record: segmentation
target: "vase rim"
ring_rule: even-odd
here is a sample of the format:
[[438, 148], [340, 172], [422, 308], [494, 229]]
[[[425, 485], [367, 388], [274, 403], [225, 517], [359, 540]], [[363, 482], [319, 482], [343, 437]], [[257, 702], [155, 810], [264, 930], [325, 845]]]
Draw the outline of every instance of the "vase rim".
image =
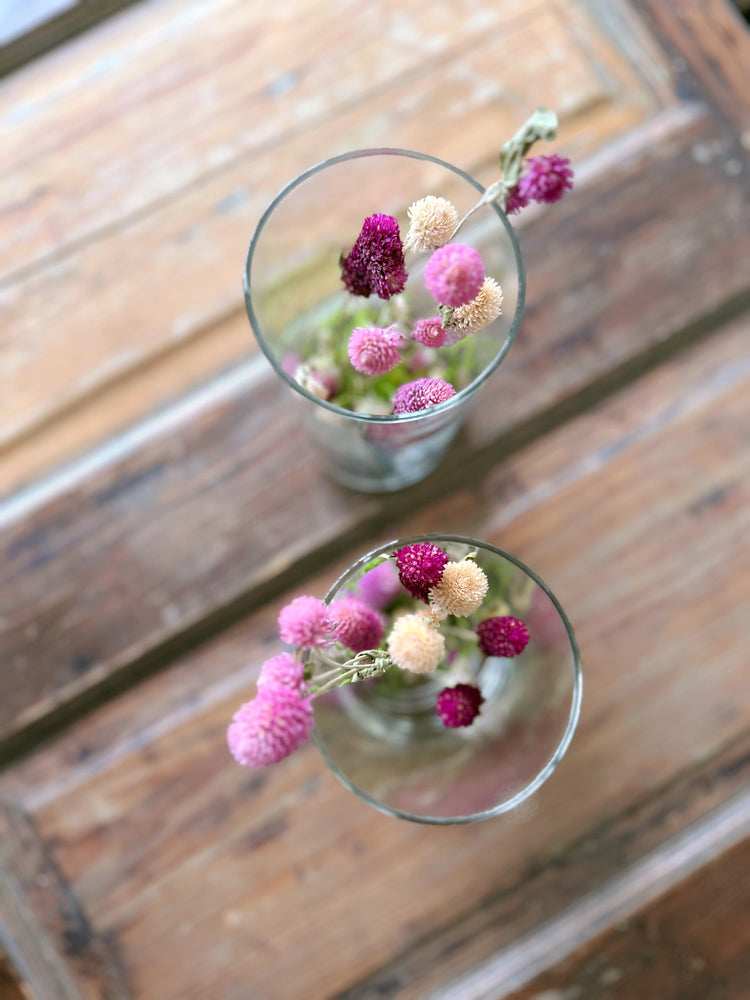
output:
[[327, 604], [351, 575], [374, 558], [390, 550], [423, 542], [451, 542], [485, 550], [512, 563], [536, 583], [551, 601], [565, 630], [572, 656], [573, 690], [566, 728], [554, 752], [545, 765], [528, 784], [508, 800], [495, 807], [475, 813], [453, 817], [418, 815], [383, 803], [356, 785], [328, 754], [324, 742], [313, 729], [313, 741], [330, 769], [349, 790], [381, 812], [394, 817], [429, 825], [450, 825], [465, 824], [495, 817], [510, 811], [534, 794], [551, 775], [564, 756], [572, 739], [580, 714], [583, 681], [579, 647], [571, 624], [564, 610], [548, 585], [517, 557], [490, 543], [467, 536], [439, 533], [428, 533], [392, 540], [365, 554], [341, 574], [323, 598]]
[[380, 415], [361, 413], [343, 408], [316, 396], [303, 387], [284, 370], [261, 330], [252, 302], [250, 274], [254, 254], [260, 235], [277, 207], [292, 191], [309, 178], [331, 166], [352, 160], [373, 156], [403, 156], [432, 163], [444, 168], [460, 177], [482, 195], [486, 189], [468, 173], [452, 164], [430, 154], [396, 147], [366, 147], [338, 154], [319, 162], [303, 171], [283, 187], [267, 206], [260, 219], [251, 238], [246, 257], [243, 278], [243, 288], [247, 315], [258, 344], [277, 375], [299, 394], [316, 405], [340, 416], [366, 423], [383, 424], [411, 422], [447, 412], [471, 398], [498, 368], [515, 341], [524, 311], [526, 286], [525, 270], [519, 244], [514, 230], [506, 214], [493, 202], [488, 205], [500, 220], [512, 247], [518, 278], [518, 290], [516, 306], [508, 334], [493, 358], [472, 381], [448, 400], [416, 413]]

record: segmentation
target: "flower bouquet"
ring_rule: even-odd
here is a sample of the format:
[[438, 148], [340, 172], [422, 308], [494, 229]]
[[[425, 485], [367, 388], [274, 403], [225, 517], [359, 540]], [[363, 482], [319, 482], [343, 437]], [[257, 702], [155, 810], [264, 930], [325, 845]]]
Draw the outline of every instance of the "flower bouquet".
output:
[[557, 121], [553, 113], [540, 109], [500, 150], [501, 179], [486, 190], [461, 170], [432, 157], [403, 150], [363, 150], [328, 160], [301, 175], [279, 194], [262, 217], [250, 244], [244, 278], [247, 312], [259, 344], [277, 371], [303, 403], [305, 423], [330, 474], [345, 485], [371, 491], [399, 489], [424, 477], [434, 468], [456, 432], [465, 404], [502, 361], [515, 337], [523, 310], [524, 276], [519, 248], [508, 218], [532, 202], [553, 202], [573, 186], [569, 162], [558, 156], [526, 156], [536, 142], [555, 137]]
[[530, 569], [494, 546], [457, 536], [422, 536], [388, 544], [362, 558], [339, 579], [324, 599], [299, 595], [279, 612], [279, 637], [292, 648], [267, 660], [261, 667], [256, 696], [237, 711], [227, 733], [230, 750], [239, 763], [256, 768], [276, 763], [290, 755], [312, 735], [329, 766], [357, 794], [383, 811], [412, 820], [437, 823], [465, 822], [503, 813], [522, 802], [550, 775], [569, 743], [577, 720], [581, 690], [580, 665], [572, 629], [554, 596]]

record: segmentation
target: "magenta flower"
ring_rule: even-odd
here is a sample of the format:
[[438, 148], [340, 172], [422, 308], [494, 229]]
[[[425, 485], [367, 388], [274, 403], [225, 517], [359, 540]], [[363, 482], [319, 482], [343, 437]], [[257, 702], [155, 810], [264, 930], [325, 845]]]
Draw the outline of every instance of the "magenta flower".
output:
[[415, 324], [412, 333], [412, 339], [420, 343], [429, 348], [438, 348], [444, 345], [448, 338], [448, 332], [443, 327], [441, 318], [436, 316], [430, 318], [418, 320]]
[[364, 574], [357, 583], [354, 594], [363, 603], [376, 610], [381, 610], [391, 603], [400, 592], [401, 588], [397, 572], [392, 562], [386, 560]]
[[460, 244], [452, 243], [436, 249], [426, 264], [424, 278], [426, 287], [439, 303], [452, 307], [458, 307], [474, 299], [483, 284], [485, 277], [485, 268], [480, 254], [476, 249]]
[[404, 253], [397, 220], [389, 215], [375, 214], [365, 219], [362, 229], [350, 253], [341, 260], [342, 278], [346, 287], [352, 294], [367, 297], [374, 292], [382, 299], [387, 299], [403, 290], [408, 276], [404, 266]]
[[393, 369], [402, 360], [398, 347], [404, 342], [401, 335], [393, 326], [386, 329], [357, 327], [351, 333], [348, 348], [348, 355], [354, 369], [370, 376], [381, 375]]
[[438, 584], [442, 578], [444, 569], [450, 558], [439, 546], [429, 542], [423, 542], [398, 549], [394, 554], [401, 583], [412, 597], [427, 602], [430, 590]]
[[288, 756], [308, 739], [313, 725], [313, 708], [311, 702], [294, 689], [282, 684], [269, 684], [260, 691], [256, 698], [242, 705], [235, 714], [227, 732], [227, 740], [230, 751], [237, 762], [246, 766], [261, 767], [276, 763]]
[[304, 667], [302, 663], [289, 653], [282, 653], [265, 661], [262, 666], [257, 684], [259, 693], [266, 687], [283, 685], [297, 691], [301, 689], [304, 679]]
[[455, 389], [448, 383], [441, 379], [424, 377], [400, 386], [394, 395], [393, 410], [394, 414], [405, 414], [417, 412], [439, 404], [455, 395]]
[[346, 597], [332, 603], [330, 610], [331, 617], [334, 623], [334, 638], [355, 653], [378, 648], [383, 641], [384, 633], [384, 622], [382, 616], [370, 607], [353, 597]]
[[489, 656], [493, 656], [511, 658], [523, 652], [529, 640], [529, 633], [525, 624], [517, 618], [510, 616], [487, 618], [477, 626], [478, 644], [482, 652]]
[[529, 205], [529, 197], [521, 192], [518, 184], [508, 192], [506, 200], [505, 211], [507, 215], [511, 215], [516, 214]]
[[282, 641], [296, 647], [307, 649], [327, 644], [330, 640], [331, 623], [327, 606], [322, 600], [311, 596], [300, 596], [280, 610], [278, 622]]
[[438, 696], [436, 704], [436, 711], [446, 727], [453, 728], [464, 727], [470, 725], [478, 715], [484, 699], [479, 689], [475, 685], [460, 683], [453, 687], [442, 690]]
[[550, 156], [542, 155], [528, 159], [526, 163], [526, 169], [518, 184], [518, 193], [520, 197], [539, 202], [550, 203], [557, 201], [569, 190], [573, 188], [573, 172], [569, 166], [570, 160], [554, 154]]

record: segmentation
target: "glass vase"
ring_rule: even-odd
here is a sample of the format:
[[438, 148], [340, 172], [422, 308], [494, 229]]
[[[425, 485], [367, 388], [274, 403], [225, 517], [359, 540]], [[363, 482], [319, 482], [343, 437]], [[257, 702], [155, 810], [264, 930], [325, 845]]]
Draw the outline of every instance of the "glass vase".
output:
[[[450, 369], [456, 395], [424, 412], [394, 415], [387, 400], [361, 395], [348, 408], [330, 400], [325, 371], [305, 380], [297, 378], [299, 363], [329, 347], [332, 336], [347, 336], [356, 325], [386, 325], [435, 315], [438, 306], [424, 286], [423, 273], [428, 254], [406, 255], [407, 283], [403, 291], [385, 304], [372, 295], [367, 300], [350, 295], [343, 286], [340, 260], [352, 248], [366, 217], [378, 212], [396, 217], [403, 236], [408, 230], [407, 208], [430, 193], [450, 200], [463, 218], [477, 203], [485, 189], [462, 170], [426, 154], [394, 149], [366, 149], [335, 157], [304, 172], [281, 191], [265, 211], [252, 238], [245, 265], [244, 286], [247, 313], [259, 345], [280, 378], [291, 389], [303, 423], [318, 452], [323, 470], [345, 486], [368, 493], [400, 490], [424, 478], [436, 467], [455, 435], [471, 399], [504, 359], [516, 335], [523, 310], [525, 280], [521, 255], [513, 229], [504, 213], [495, 205], [484, 206], [463, 225], [456, 239], [481, 251], [487, 273], [500, 283], [504, 297], [502, 314], [485, 329], [452, 346], [414, 356], [428, 378]], [[376, 317], [380, 309], [381, 321], [362, 321], [362, 310]], [[420, 376], [415, 369], [404, 373], [404, 382]]]
[[[582, 687], [580, 658], [572, 627], [558, 601], [538, 576], [514, 557], [489, 544], [461, 536], [424, 535], [391, 542], [362, 557], [339, 578], [324, 598], [328, 604], [357, 591], [361, 579], [377, 562], [403, 546], [428, 541], [437, 544], [456, 562], [474, 552], [476, 562], [486, 573], [490, 586], [487, 598], [471, 619], [449, 619], [441, 626], [447, 649], [440, 668], [424, 676], [393, 669], [381, 677], [335, 688], [315, 700], [315, 729], [312, 736], [329, 767], [350, 790], [383, 813], [413, 821], [434, 824], [466, 823], [497, 816], [518, 807], [550, 777], [570, 743], [579, 715]], [[520, 655], [511, 657], [484, 656], [480, 651], [473, 630], [481, 619], [500, 613], [521, 619], [528, 626], [529, 643]], [[435, 710], [438, 691], [460, 682], [478, 685], [484, 698], [479, 716], [466, 728], [446, 728]], [[312, 651], [312, 660], [330, 655]]]

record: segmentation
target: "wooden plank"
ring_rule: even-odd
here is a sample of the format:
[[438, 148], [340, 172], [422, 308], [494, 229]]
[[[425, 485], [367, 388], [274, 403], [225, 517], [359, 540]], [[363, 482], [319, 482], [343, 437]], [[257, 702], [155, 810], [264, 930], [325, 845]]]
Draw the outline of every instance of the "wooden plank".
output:
[[30, 61], [110, 16], [136, 0], [15, 0], [9, 4], [6, 0], [3, 13], [3, 22], [0, 28], [0, 78], [20, 68]]
[[508, 1000], [531, 1000], [543, 996], [624, 1000], [629, 997], [679, 997], [685, 1000], [704, 1000], [708, 998], [740, 998], [750, 995], [750, 837], [693, 875], [690, 879], [619, 927], [598, 938], [518, 992], [508, 993]]
[[9, 962], [1, 947], [0, 948], [0, 1000], [33, 1000], [26, 986], [20, 982]]
[[[750, 406], [747, 319], [670, 361], [599, 406], [498, 465], [491, 462], [477, 483], [389, 528], [390, 535], [420, 530], [464, 530], [513, 550], [550, 582], [574, 621], [582, 652], [586, 691], [579, 730], [559, 770], [520, 814], [466, 828], [428, 829], [390, 820], [361, 804], [329, 775], [312, 747], [272, 770], [249, 774], [228, 761], [223, 732], [233, 706], [250, 693], [259, 662], [276, 648], [275, 620], [282, 597], [137, 688], [102, 707], [3, 776], [0, 793], [29, 812], [96, 932], [116, 942], [132, 975], [135, 997], [198, 998], [210, 989], [222, 997], [330, 997], [485, 905], [490, 908], [506, 894], [520, 905], [533, 874], [547, 869], [519, 922], [489, 938], [496, 948], [575, 891], [587, 891], [584, 831], [594, 876], [601, 878], [729, 803], [747, 784], [750, 703], [746, 665], [750, 551], [737, 541], [750, 536], [750, 484], [743, 449]], [[320, 592], [340, 568], [327, 562], [312, 580], [295, 578], [293, 592]]]
[[658, 121], [611, 153], [557, 212], [530, 224], [523, 237], [530, 275], [529, 308], [522, 333], [468, 429], [460, 459], [453, 456], [430, 481], [399, 497], [362, 499], [323, 480], [282, 388], [250, 368], [160, 421], [56, 483], [4, 510], [1, 656], [8, 669], [0, 680], [2, 725], [6, 735], [20, 731], [111, 678], [165, 659], [171, 643], [189, 641], [253, 606], [260, 588], [285, 586], [293, 566], [310, 566], [324, 552], [338, 550], [399, 510], [451, 489], [471, 468], [478, 470], [593, 400], [702, 330], [695, 322], [746, 290], [750, 232], [743, 182], [691, 158], [692, 146], [723, 132], [708, 119]]
[[[0, 311], [5, 329], [0, 417], [1, 480], [10, 488], [93, 445], [201, 380], [243, 358], [254, 349], [238, 277], [252, 230], [267, 202], [292, 176], [327, 155], [366, 144], [423, 148], [495, 180], [498, 138], [513, 131], [531, 106], [542, 100], [561, 108], [561, 144], [577, 160], [646, 119], [661, 105], [648, 71], [644, 81], [573, 0], [546, 0], [524, 8], [515, 0], [484, 4], [463, 20], [457, 8], [410, 0], [410, 6], [384, 0], [380, 6], [295, 4], [295, 17], [266, 14], [257, 3], [195, 4], [168, 20], [176, 5], [162, 3], [132, 11], [121, 26], [89, 40], [72, 66], [51, 66], [29, 95], [21, 84], [7, 95], [3, 119], [8, 133], [3, 201], [8, 205], [0, 232]], [[530, 55], [511, 72], [501, 58], [509, 47]], [[325, 56], [311, 61], [312, 37], [330, 37]], [[256, 55], [253, 74], [246, 71], [247, 51]], [[372, 30], [373, 17], [386, 29], [385, 38]]]

